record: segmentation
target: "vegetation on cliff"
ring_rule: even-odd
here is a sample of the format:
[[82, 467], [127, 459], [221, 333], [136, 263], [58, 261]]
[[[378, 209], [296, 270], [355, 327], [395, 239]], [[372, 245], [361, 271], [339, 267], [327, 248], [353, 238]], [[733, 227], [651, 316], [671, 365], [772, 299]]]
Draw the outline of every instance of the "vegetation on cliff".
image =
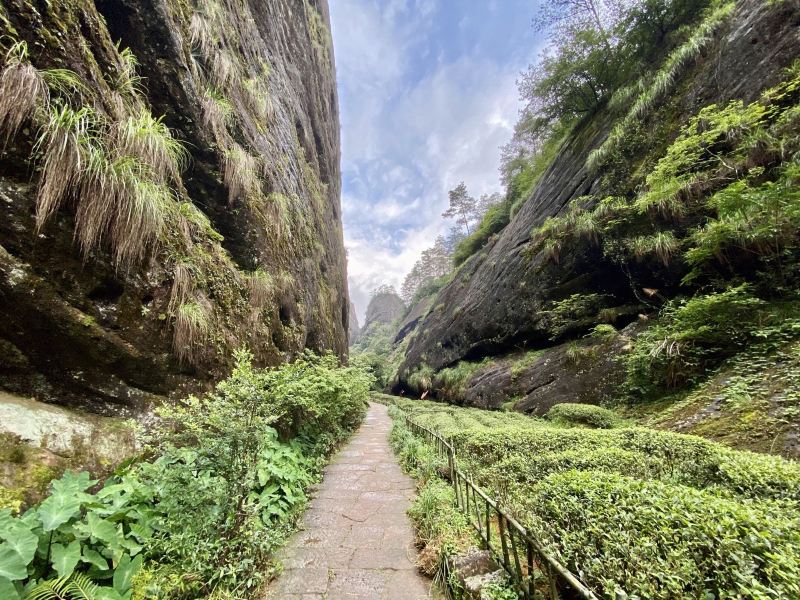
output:
[[[503, 176], [508, 193], [476, 229], [490, 232], [434, 300], [408, 345], [396, 389], [494, 408], [514, 406], [543, 415], [566, 389], [583, 401], [623, 405], [623, 411], [654, 424], [690, 431], [754, 449], [797, 456], [797, 402], [786, 388], [793, 375], [792, 349], [796, 343], [798, 236], [798, 58], [792, 30], [780, 25], [798, 12], [792, 2], [629, 2], [549, 3], [537, 22], [551, 32], [551, 47], [523, 78], [520, 90], [527, 103], [511, 143], [503, 151]], [[759, 64], [760, 85], [714, 79], [712, 63], [733, 64], [748, 52], [746, 64]], [[532, 363], [516, 367], [517, 358], [528, 348], [543, 351]], [[768, 31], [781, 35], [774, 53], [758, 37]], [[509, 392], [504, 402], [486, 389], [493, 384]], [[742, 39], [743, 23], [752, 28], [751, 38]], [[563, 363], [561, 374], [547, 366]], [[612, 372], [609, 382], [596, 379]], [[758, 370], [766, 383], [756, 384]]]
[[[157, 2], [146, 12], [129, 3], [66, 2], [44, 8], [21, 0], [3, 4], [0, 26], [0, 136], [4, 140], [2, 182], [9, 214], [2, 232], [2, 311], [20, 321], [22, 328], [3, 327], [0, 336], [20, 357], [18, 370], [4, 376], [4, 387], [49, 400], [121, 404], [132, 396], [167, 395], [179, 386], [222, 377], [231, 367], [233, 350], [245, 339], [260, 364], [275, 364], [308, 348], [345, 355], [346, 297], [338, 186], [338, 133], [332, 51], [324, 4], [306, 2], [294, 17], [281, 2], [262, 7], [201, 0], [187, 3]], [[64, 361], [51, 365], [37, 326], [59, 331]], [[271, 29], [286, 31], [297, 43], [288, 46], [278, 42]], [[106, 377], [119, 378], [115, 387], [97, 385]], [[18, 310], [19, 296], [31, 298], [26, 310]], [[98, 335], [106, 341], [106, 352], [96, 351]], [[79, 326], [91, 318], [93, 327]]]

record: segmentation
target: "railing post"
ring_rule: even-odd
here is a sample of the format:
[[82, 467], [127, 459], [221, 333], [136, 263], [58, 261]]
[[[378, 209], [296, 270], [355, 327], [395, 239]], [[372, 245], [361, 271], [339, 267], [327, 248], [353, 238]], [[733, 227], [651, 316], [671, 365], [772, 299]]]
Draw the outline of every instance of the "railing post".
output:
[[490, 506], [488, 498], [485, 503], [486, 509], [486, 516], [485, 514], [486, 522], [486, 537], [487, 549], [490, 549], [491, 541], [490, 542], [491, 523], [490, 510]]
[[531, 541], [526, 536], [526, 558], [528, 573], [528, 583], [527, 588], [529, 597], [533, 598], [535, 588], [534, 587], [534, 583], [535, 579], [534, 575], [534, 553]]
[[552, 600], [559, 600], [559, 596], [557, 586], [557, 582], [553, 572], [553, 569], [551, 565], [548, 565], [548, 576], [550, 591], [550, 595]]
[[507, 543], [505, 534], [506, 528], [504, 523], [505, 519], [504, 515], [498, 509], [497, 513], [498, 515], [499, 533], [503, 555], [503, 563], [507, 570], [510, 571], [510, 560], [509, 560]]

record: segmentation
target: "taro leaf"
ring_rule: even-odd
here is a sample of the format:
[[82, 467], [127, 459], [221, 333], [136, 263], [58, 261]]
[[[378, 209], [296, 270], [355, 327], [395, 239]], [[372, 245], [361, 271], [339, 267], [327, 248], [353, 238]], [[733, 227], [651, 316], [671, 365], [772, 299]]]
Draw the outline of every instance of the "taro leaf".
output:
[[74, 527], [76, 531], [77, 535], [92, 538], [103, 543], [112, 556], [115, 561], [119, 559], [124, 552], [121, 543], [124, 537], [115, 524], [98, 516], [95, 512], [92, 511], [87, 514], [85, 522], [81, 523], [76, 523]]
[[5, 600], [20, 600], [20, 596], [17, 590], [14, 585], [9, 579], [0, 576], [0, 598], [3, 598]]
[[0, 544], [0, 578], [6, 578], [12, 581], [24, 579], [27, 577], [27, 562], [7, 543]]
[[120, 545], [124, 548], [130, 552], [131, 556], [135, 556], [137, 554], [142, 550], [142, 546], [135, 541], [134, 539], [130, 538], [125, 538], [121, 540]]
[[118, 593], [124, 595], [131, 589], [132, 579], [141, 567], [143, 562], [143, 556], [139, 555], [132, 560], [126, 553], [121, 559], [114, 572], [113, 582], [114, 588]]
[[139, 524], [135, 523], [130, 525], [130, 530], [132, 534], [142, 542], [149, 540], [153, 536], [153, 531], [148, 525], [144, 524]]
[[103, 571], [108, 570], [109, 566], [107, 560], [99, 553], [91, 548], [85, 547], [83, 550], [83, 555], [81, 560], [94, 566]]
[[0, 540], [4, 541], [3, 547], [7, 546], [12, 550], [17, 553], [26, 566], [33, 560], [38, 543], [38, 536], [31, 529], [31, 527], [19, 519], [15, 518], [10, 515], [10, 511], [0, 511]]
[[109, 587], [99, 587], [95, 592], [95, 600], [126, 600], [125, 596], [124, 596], [119, 593], [114, 589]]
[[52, 495], [42, 502], [37, 510], [38, 516], [42, 523], [45, 532], [53, 531], [73, 518], [79, 515], [82, 502], [82, 498], [68, 492], [55, 491]]
[[80, 559], [81, 555], [81, 546], [79, 541], [74, 540], [67, 546], [60, 544], [52, 544], [51, 549], [52, 566], [57, 572], [60, 579], [71, 575]]
[[61, 492], [68, 494], [78, 495], [85, 491], [93, 485], [97, 483], [97, 480], [91, 480], [88, 472], [75, 473], [71, 471], [67, 471], [60, 479], [54, 480], [51, 484], [54, 493]]
[[111, 522], [101, 518], [91, 511], [87, 516], [87, 523], [90, 535], [98, 540], [108, 543], [109, 545], [118, 546], [121, 537], [116, 526]]
[[95, 499], [92, 495], [86, 494], [85, 490], [95, 484], [97, 480], [91, 480], [88, 473], [84, 472], [77, 474], [68, 470], [59, 480], [54, 480], [51, 485], [53, 493], [38, 507], [37, 514], [42, 523], [45, 532], [52, 531], [79, 514], [82, 504], [90, 502]]

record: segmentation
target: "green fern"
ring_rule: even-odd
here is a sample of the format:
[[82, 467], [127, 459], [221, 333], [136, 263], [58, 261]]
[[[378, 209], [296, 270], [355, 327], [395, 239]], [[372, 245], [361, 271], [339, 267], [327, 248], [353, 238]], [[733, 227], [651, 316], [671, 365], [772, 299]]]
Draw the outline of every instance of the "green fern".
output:
[[45, 581], [40, 583], [35, 587], [25, 596], [25, 600], [98, 600], [98, 586], [89, 579], [86, 575], [74, 573], [74, 574], [57, 579]]

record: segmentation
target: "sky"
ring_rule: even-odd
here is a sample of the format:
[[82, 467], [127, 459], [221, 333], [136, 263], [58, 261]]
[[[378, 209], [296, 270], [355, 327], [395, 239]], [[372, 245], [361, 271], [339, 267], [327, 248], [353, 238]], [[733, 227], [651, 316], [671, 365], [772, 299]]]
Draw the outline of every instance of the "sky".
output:
[[515, 81], [537, 54], [541, 45], [530, 23], [538, 5], [535, 0], [330, 0], [331, 22], [337, 69], [342, 137], [342, 202], [350, 295], [362, 325], [371, 291], [383, 283], [399, 287], [424, 249], [453, 225], [440, 217], [447, 206], [447, 192], [463, 180], [473, 197], [501, 190], [498, 171], [501, 146], [509, 140], [521, 105]]

